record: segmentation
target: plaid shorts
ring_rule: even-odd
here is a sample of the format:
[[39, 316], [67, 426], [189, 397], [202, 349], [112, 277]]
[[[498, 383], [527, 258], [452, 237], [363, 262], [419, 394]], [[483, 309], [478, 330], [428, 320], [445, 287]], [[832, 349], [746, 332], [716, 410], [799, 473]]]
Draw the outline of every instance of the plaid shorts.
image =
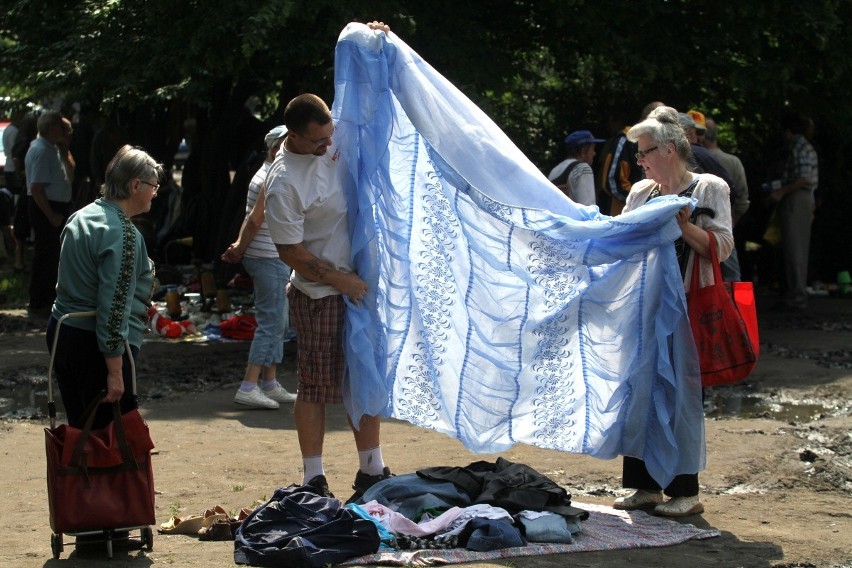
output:
[[345, 305], [341, 295], [333, 295], [318, 299], [312, 299], [290, 284], [287, 292], [291, 322], [297, 333], [297, 362], [298, 396], [299, 400], [315, 403], [338, 404], [342, 403], [342, 381], [344, 370], [343, 336]]

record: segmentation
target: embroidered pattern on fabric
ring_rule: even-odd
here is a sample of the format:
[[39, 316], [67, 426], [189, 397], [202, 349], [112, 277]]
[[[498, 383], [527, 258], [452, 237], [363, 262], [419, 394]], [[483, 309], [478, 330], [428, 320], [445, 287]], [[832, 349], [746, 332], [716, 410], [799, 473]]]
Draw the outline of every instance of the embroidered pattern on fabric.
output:
[[132, 262], [136, 246], [136, 235], [131, 222], [123, 213], [117, 211], [122, 229], [122, 258], [116, 285], [116, 290], [111, 305], [107, 322], [107, 335], [106, 346], [109, 351], [117, 351], [123, 343], [123, 339], [121, 335], [121, 325], [129, 293], [134, 269]]
[[448, 338], [447, 330], [451, 328], [451, 310], [454, 304], [452, 297], [455, 289], [451, 275], [450, 265], [454, 257], [454, 241], [458, 239], [458, 221], [444, 193], [439, 177], [433, 171], [424, 187], [422, 220], [424, 227], [421, 236], [421, 242], [424, 246], [420, 262], [416, 262], [414, 295], [423, 327], [418, 333], [421, 339], [414, 344], [416, 351], [410, 355], [411, 360], [407, 368], [411, 377], [401, 388], [402, 396], [397, 403], [400, 407], [400, 415], [416, 424], [424, 424], [436, 419], [441, 408], [440, 375], [439, 367], [444, 363], [442, 356], [446, 350], [443, 346]]
[[535, 434], [536, 439], [547, 442], [548, 447], [567, 448], [576, 436], [575, 428], [577, 423], [573, 416], [577, 401], [575, 389], [564, 377], [571, 375], [574, 365], [574, 358], [569, 343], [570, 332], [568, 318], [562, 315], [549, 319], [544, 325], [534, 331], [535, 335], [539, 337], [537, 357], [538, 363], [533, 366], [537, 385], [534, 400], [534, 424], [539, 427]]
[[549, 307], [556, 309], [563, 307], [580, 293], [578, 286], [584, 279], [577, 273], [582, 267], [577, 259], [583, 249], [573, 243], [553, 239], [545, 235], [540, 235], [536, 240], [530, 243], [530, 253], [527, 258], [529, 263], [529, 271], [535, 280], [542, 288]]

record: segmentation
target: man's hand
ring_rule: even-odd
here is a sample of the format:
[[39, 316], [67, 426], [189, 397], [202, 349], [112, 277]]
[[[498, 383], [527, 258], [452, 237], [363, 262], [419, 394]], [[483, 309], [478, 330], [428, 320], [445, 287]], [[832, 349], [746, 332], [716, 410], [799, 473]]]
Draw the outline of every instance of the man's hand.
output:
[[335, 287], [350, 298], [355, 305], [359, 305], [366, 294], [368, 287], [366, 283], [354, 272], [340, 272], [339, 280], [335, 283]]
[[381, 31], [385, 33], [389, 33], [390, 29], [389, 25], [379, 21], [373, 21], [367, 24], [370, 29], [377, 30]]

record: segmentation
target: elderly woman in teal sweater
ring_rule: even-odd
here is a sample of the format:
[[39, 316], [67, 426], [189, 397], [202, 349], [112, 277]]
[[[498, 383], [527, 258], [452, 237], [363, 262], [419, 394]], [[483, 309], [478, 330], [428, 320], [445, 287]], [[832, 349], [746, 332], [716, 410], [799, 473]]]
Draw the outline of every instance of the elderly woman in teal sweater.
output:
[[[125, 145], [116, 154], [108, 166], [99, 199], [76, 212], [70, 217], [61, 234], [61, 249], [55, 301], [47, 327], [47, 345], [51, 350], [59, 318], [71, 312], [95, 311], [96, 317], [67, 318], [61, 327], [54, 357], [54, 367], [69, 425], [82, 428], [86, 419], [85, 410], [94, 399], [100, 398], [102, 403], [121, 402], [122, 414], [137, 406], [131, 387], [130, 357], [137, 357], [148, 323], [147, 312], [152, 295], [154, 272], [143, 237], [131, 220], [135, 216], [149, 211], [164, 173], [163, 166], [141, 149]], [[93, 428], [103, 428], [112, 418], [110, 407], [103, 404], [98, 408]], [[131, 353], [125, 352], [129, 343]]]

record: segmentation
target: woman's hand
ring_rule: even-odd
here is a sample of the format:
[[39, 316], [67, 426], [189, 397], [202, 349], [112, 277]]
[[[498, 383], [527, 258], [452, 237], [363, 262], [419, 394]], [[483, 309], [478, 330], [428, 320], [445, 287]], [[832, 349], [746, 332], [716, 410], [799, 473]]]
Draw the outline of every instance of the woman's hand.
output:
[[690, 222], [691, 210], [691, 206], [683, 206], [676, 214], [676, 219], [680, 228], [683, 231], [684, 226]]
[[107, 375], [107, 394], [102, 400], [103, 403], [111, 403], [119, 400], [122, 396], [124, 392], [124, 382], [122, 366], [123, 364], [123, 358], [121, 355], [105, 357], [108, 374]]
[[111, 372], [107, 375], [107, 393], [102, 402], [107, 403], [111, 403], [119, 400], [123, 396], [124, 390], [124, 379], [120, 368], [117, 373]]
[[227, 250], [220, 257], [222, 261], [235, 264], [241, 262], [244, 253], [241, 249], [239, 241], [231, 244]]

